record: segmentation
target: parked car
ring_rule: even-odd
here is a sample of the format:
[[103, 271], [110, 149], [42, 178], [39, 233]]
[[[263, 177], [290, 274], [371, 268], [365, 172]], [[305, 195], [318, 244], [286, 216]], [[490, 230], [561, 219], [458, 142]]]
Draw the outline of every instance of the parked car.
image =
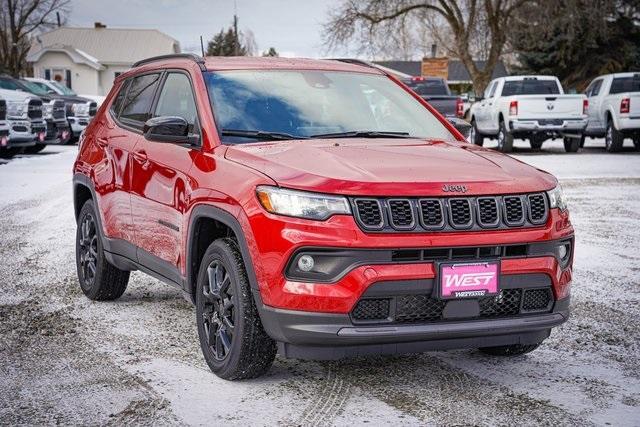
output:
[[512, 152], [514, 138], [528, 139], [532, 149], [540, 149], [544, 141], [550, 138], [562, 137], [566, 152], [576, 152], [579, 148], [582, 135], [587, 123], [588, 101], [584, 95], [565, 95], [562, 86], [557, 78], [552, 76], [510, 76], [492, 80], [485, 91], [484, 96], [471, 107], [471, 119], [472, 127], [470, 140], [477, 145], [482, 145], [485, 137], [497, 139], [499, 151]]
[[27, 78], [25, 79], [36, 84], [51, 94], [56, 94], [62, 97], [67, 103], [67, 115], [72, 134], [71, 141], [76, 141], [87, 126], [96, 113], [98, 106], [97, 102], [87, 97], [77, 95], [74, 91], [57, 82], [38, 78]]
[[[601, 76], [593, 80], [585, 91], [589, 101], [589, 121], [585, 132], [585, 136], [596, 137], [604, 137], [607, 151], [616, 152], [621, 150], [626, 137], [632, 138], [636, 149], [640, 149], [640, 73], [617, 73]], [[581, 143], [584, 144], [584, 137]]]
[[46, 131], [44, 141], [37, 139], [34, 146], [24, 148], [24, 152], [31, 154], [36, 153], [40, 151], [50, 144], [65, 144], [69, 140], [71, 135], [66, 115], [65, 101], [58, 96], [49, 94], [36, 85], [24, 80], [15, 79], [7, 75], [0, 75], [0, 88], [10, 90], [17, 90], [34, 94], [40, 98], [43, 102], [43, 117], [46, 123]]
[[184, 54], [147, 59], [117, 78], [102, 108], [83, 136], [73, 171], [73, 194], [77, 222], [76, 257], [79, 284], [86, 297], [95, 300], [115, 300], [125, 292], [131, 270], [140, 270], [179, 288], [196, 307], [196, 322], [203, 355], [211, 370], [224, 379], [250, 378], [267, 372], [278, 350], [283, 357], [324, 359], [457, 348], [479, 348], [488, 354], [510, 356], [531, 352], [568, 316], [575, 236], [560, 186], [553, 176], [500, 153], [469, 144], [444, 117], [432, 113], [424, 100], [377, 68], [336, 61], [274, 58], [205, 58]]
[[407, 79], [402, 79], [404, 83], [432, 106], [439, 112], [449, 118], [451, 117], [464, 118], [464, 103], [460, 96], [452, 94], [445, 80], [441, 78], [433, 77], [418, 77]]
[[7, 112], [6, 114], [9, 127], [9, 136], [7, 144], [0, 152], [3, 157], [11, 157], [17, 154], [26, 148], [34, 146], [37, 141], [44, 141], [46, 134], [46, 124], [43, 118], [43, 103], [40, 98], [32, 94], [25, 92], [12, 90], [0, 89], [0, 97], [6, 101]]

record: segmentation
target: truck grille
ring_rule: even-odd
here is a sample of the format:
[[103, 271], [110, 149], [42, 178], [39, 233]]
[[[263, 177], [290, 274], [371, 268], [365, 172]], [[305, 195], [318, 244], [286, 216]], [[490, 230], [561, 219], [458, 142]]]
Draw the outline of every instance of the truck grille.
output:
[[40, 100], [33, 99], [29, 101], [28, 108], [28, 117], [31, 119], [39, 119], [43, 117], [42, 105], [42, 101]]
[[66, 117], [66, 109], [64, 101], [60, 100], [56, 100], [53, 102], [52, 115], [54, 120], [63, 119]]
[[549, 207], [545, 193], [535, 193], [522, 195], [441, 198], [408, 198], [404, 199], [382, 198], [356, 198], [352, 200], [353, 209], [357, 223], [365, 231], [383, 232], [404, 231], [425, 232], [437, 230], [450, 231], [539, 226], [547, 222]]
[[[419, 323], [443, 321], [443, 312], [448, 302], [434, 298], [430, 295], [422, 294], [415, 294], [381, 298], [364, 298], [359, 301], [351, 312], [351, 317], [354, 323]], [[550, 288], [546, 288], [504, 289], [496, 296], [483, 297], [475, 300], [479, 306], [479, 315], [474, 318], [482, 319], [499, 318], [537, 313], [550, 312], [553, 298]], [[390, 309], [395, 305], [395, 310]]]
[[90, 117], [94, 117], [96, 115], [97, 111], [97, 103], [95, 102], [90, 102], [89, 107], [89, 115]]
[[0, 121], [4, 121], [6, 118], [6, 114], [7, 110], [6, 109], [6, 101], [0, 99]]

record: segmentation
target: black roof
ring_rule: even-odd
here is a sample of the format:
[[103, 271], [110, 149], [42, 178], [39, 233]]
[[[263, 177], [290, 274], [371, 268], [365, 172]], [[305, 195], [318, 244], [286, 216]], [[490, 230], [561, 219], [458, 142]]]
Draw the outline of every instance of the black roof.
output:
[[[422, 63], [421, 61], [374, 61], [374, 63], [412, 76], [420, 76]], [[448, 65], [448, 81], [466, 81], [470, 82], [471, 78], [464, 64], [459, 60], [449, 60]], [[499, 60], [493, 72], [492, 79], [509, 75], [503, 62]], [[484, 69], [486, 62], [487, 61], [474, 61], [480, 70]]]

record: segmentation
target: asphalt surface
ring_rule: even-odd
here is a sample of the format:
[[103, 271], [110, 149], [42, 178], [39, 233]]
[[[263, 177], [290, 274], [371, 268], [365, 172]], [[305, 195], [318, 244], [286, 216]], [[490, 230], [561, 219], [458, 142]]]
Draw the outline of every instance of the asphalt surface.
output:
[[[629, 150], [617, 157], [636, 170], [613, 171], [611, 176], [562, 179], [577, 235], [571, 319], [530, 355], [507, 359], [486, 356], [471, 350], [388, 357], [362, 358], [330, 363], [277, 359], [267, 376], [258, 379], [232, 383], [218, 379], [208, 369], [200, 353], [195, 324], [195, 310], [174, 289], [138, 272], [132, 274], [127, 292], [116, 302], [91, 302], [83, 296], [76, 279], [74, 252], [75, 231], [69, 174], [75, 148], [48, 148], [43, 154], [14, 159], [0, 166], [0, 182], [4, 182], [0, 206], [0, 424], [182, 425], [215, 424], [244, 425], [449, 425], [453, 424], [478, 425], [640, 425], [640, 212], [640, 154]], [[540, 154], [520, 148], [521, 159], [562, 168], [562, 160], [590, 171], [617, 160], [596, 145], [577, 155], [562, 155], [554, 144]], [[50, 177], [44, 184], [38, 175]]]

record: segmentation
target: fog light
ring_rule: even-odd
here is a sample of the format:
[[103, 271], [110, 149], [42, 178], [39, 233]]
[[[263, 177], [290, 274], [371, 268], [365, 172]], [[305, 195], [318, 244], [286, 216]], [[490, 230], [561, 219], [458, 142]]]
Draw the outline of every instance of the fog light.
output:
[[561, 260], [564, 260], [568, 253], [568, 250], [567, 245], [562, 245], [558, 247], [558, 254]]
[[308, 255], [302, 255], [298, 260], [298, 264], [297, 262], [298, 267], [301, 271], [308, 272], [312, 270], [315, 264], [314, 258], [312, 256]]

